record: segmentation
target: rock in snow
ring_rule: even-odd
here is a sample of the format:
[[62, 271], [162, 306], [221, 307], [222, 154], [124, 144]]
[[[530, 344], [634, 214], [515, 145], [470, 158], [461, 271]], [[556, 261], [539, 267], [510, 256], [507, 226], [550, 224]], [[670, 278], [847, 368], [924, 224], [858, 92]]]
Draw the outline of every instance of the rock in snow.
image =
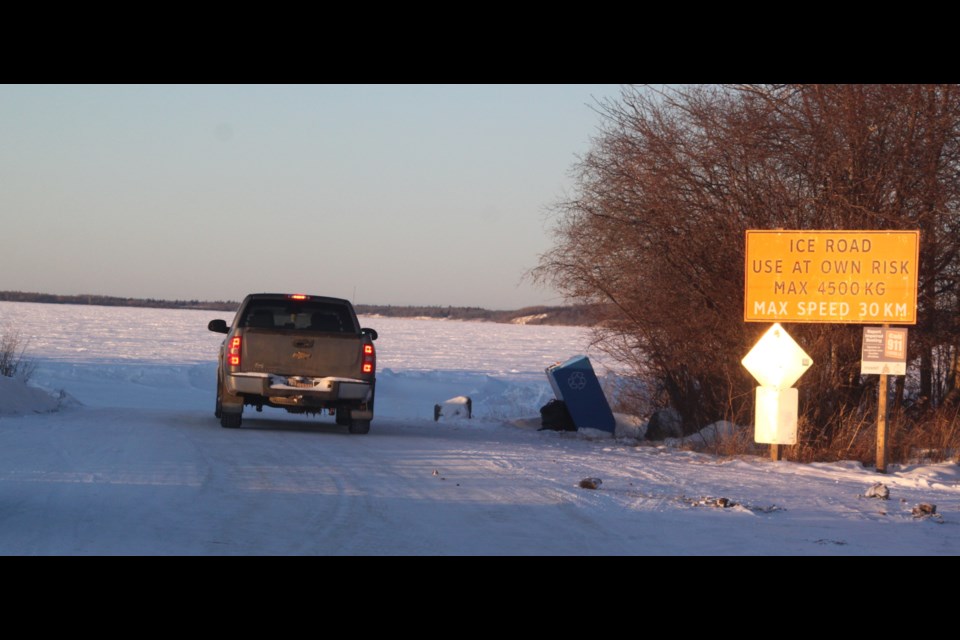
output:
[[582, 479], [579, 483], [579, 487], [587, 489], [595, 490], [599, 488], [602, 483], [602, 480], [598, 478], [589, 477]]
[[876, 483], [869, 488], [864, 495], [868, 498], [877, 498], [886, 500], [889, 499], [889, 489], [882, 483]]
[[656, 411], [651, 417], [648, 424], [645, 435], [648, 440], [663, 440], [667, 438], [682, 438], [684, 434], [683, 431], [683, 421], [679, 412], [672, 408], [667, 408]]

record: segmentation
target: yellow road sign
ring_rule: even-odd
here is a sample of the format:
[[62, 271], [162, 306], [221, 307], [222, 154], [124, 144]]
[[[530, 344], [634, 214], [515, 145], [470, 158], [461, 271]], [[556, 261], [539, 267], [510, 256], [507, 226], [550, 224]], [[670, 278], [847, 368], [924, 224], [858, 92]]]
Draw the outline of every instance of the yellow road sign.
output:
[[919, 259], [919, 231], [784, 231], [748, 230], [746, 234], [745, 287], [744, 319], [748, 322], [770, 322], [892, 324], [915, 324]]

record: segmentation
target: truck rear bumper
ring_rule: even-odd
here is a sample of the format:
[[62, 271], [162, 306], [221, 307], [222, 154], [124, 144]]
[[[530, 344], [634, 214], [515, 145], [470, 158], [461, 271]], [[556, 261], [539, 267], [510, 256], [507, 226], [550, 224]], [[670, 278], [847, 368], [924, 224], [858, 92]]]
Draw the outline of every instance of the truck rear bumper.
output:
[[253, 395], [265, 397], [279, 404], [324, 404], [342, 402], [362, 403], [371, 402], [373, 395], [373, 381], [339, 377], [321, 377], [289, 376], [265, 373], [232, 373], [226, 375], [225, 383], [228, 392], [237, 395]]

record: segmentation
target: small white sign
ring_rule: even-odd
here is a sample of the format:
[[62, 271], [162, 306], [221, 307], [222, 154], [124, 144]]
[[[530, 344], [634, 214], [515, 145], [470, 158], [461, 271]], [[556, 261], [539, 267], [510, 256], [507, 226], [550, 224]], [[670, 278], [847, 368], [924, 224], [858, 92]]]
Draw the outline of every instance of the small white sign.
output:
[[743, 366], [757, 379], [761, 386], [777, 389], [786, 389], [791, 387], [813, 363], [810, 357], [783, 328], [779, 323], [775, 323], [761, 338], [742, 361]]
[[861, 375], [879, 374], [896, 375], [905, 375], [906, 371], [907, 337], [909, 332], [906, 328], [864, 327], [863, 331], [862, 348]]
[[756, 387], [755, 442], [765, 444], [794, 445], [797, 441], [798, 409], [798, 392], [797, 388], [777, 389], [766, 387]]

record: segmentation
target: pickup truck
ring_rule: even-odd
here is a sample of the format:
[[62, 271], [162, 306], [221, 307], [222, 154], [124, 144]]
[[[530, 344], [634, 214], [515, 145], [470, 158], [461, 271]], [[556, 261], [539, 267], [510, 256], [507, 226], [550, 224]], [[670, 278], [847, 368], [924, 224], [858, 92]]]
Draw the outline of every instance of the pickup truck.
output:
[[321, 413], [325, 410], [336, 415], [336, 423], [348, 427], [350, 433], [367, 434], [373, 417], [376, 369], [376, 357], [373, 341], [378, 338], [376, 330], [360, 327], [352, 304], [344, 299], [298, 294], [250, 294], [240, 305], [231, 327], [223, 320], [213, 320], [207, 325], [210, 331], [226, 334], [219, 353], [215, 415], [224, 428], [240, 428], [244, 406], [254, 406], [258, 412], [265, 406], [281, 408], [293, 413]]

